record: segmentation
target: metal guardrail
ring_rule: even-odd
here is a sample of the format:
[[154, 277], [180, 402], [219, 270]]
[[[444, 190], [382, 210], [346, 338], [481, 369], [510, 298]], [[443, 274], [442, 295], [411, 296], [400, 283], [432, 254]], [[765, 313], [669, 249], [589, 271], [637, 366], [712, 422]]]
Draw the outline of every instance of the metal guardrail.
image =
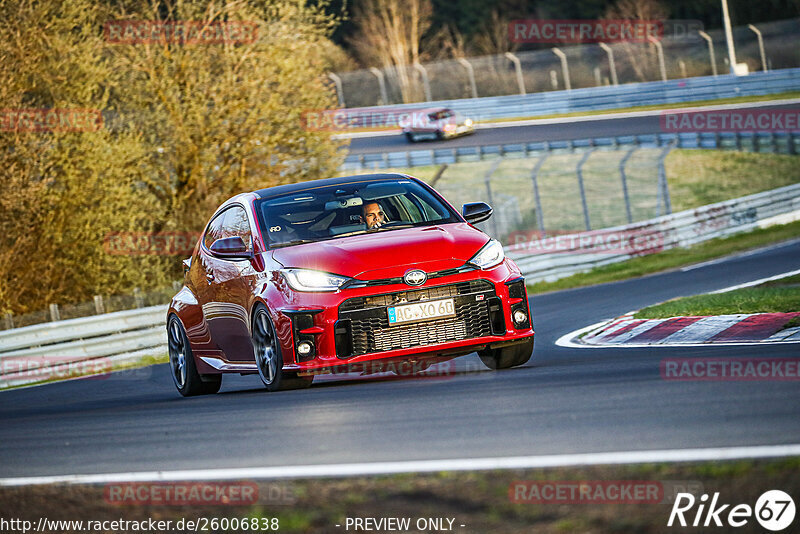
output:
[[6, 382], [6, 376], [23, 377], [20, 383], [36, 381], [25, 375], [37, 376], [43, 374], [42, 370], [50, 368], [61, 368], [72, 363], [102, 358], [123, 360], [126, 355], [135, 354], [141, 356], [166, 352], [166, 338], [165, 321], [167, 306], [160, 305], [150, 307], [40, 324], [0, 332], [0, 383]]
[[621, 251], [617, 252], [600, 252], [591, 248], [599, 231], [571, 234], [569, 240], [561, 240], [578, 246], [567, 247], [552, 253], [543, 252], [542, 240], [520, 243], [506, 247], [507, 253], [519, 266], [528, 282], [549, 281], [590, 270], [596, 267], [625, 260], [650, 253], [677, 247], [686, 247], [700, 242], [749, 230], [776, 222], [789, 222], [785, 220], [777, 220], [783, 215], [794, 214], [800, 217], [800, 183], [777, 189], [659, 217], [647, 221], [600, 230], [605, 237], [604, 242], [609, 242], [608, 236], [614, 236], [622, 241], [633, 236], [643, 242], [656, 243], [657, 247], [639, 252]]
[[[767, 95], [800, 90], [800, 68], [789, 68], [764, 72], [755, 72], [746, 76], [722, 75], [626, 84], [617, 86], [605, 86], [518, 95], [435, 101], [422, 103], [356, 108], [364, 112], [378, 114], [387, 111], [411, 110], [441, 106], [447, 107], [480, 121], [527, 117], [566, 113], [615, 109], [638, 106], [674, 104], [735, 97]], [[349, 114], [355, 112], [355, 108], [346, 110]]]
[[151, 307], [110, 313], [67, 320], [38, 324], [4, 331], [0, 331], [0, 358], [13, 351], [35, 347], [45, 346], [70, 341], [93, 338], [110, 334], [138, 330], [156, 325], [163, 325], [166, 312], [166, 306]]
[[637, 135], [558, 141], [489, 145], [367, 154], [348, 155], [340, 169], [344, 171], [395, 168], [406, 168], [484, 160], [499, 157], [533, 157], [545, 152], [572, 151], [591, 148], [612, 150], [624, 147], [639, 146], [645, 148], [659, 147], [672, 144], [675, 148], [702, 149], [722, 149], [793, 154], [800, 154], [800, 132], [749, 132], [717, 133], [703, 132], [699, 133], [672, 133]]

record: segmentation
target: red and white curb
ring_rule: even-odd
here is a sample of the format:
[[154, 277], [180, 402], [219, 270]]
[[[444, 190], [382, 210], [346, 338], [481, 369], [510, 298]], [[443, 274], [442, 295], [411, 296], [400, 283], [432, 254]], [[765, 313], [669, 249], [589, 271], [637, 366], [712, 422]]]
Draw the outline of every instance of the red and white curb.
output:
[[557, 344], [561, 346], [633, 346], [731, 344], [775, 342], [800, 342], [800, 327], [782, 329], [786, 324], [796, 317], [800, 317], [800, 313], [760, 313], [711, 316], [689, 316], [660, 319], [637, 319], [630, 314], [567, 334], [558, 340]]

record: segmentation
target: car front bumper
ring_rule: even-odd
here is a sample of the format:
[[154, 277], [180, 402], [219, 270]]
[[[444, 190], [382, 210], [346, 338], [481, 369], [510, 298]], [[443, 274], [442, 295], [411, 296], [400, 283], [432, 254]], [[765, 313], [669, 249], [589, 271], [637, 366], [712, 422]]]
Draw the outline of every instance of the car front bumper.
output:
[[[425, 360], [451, 357], [505, 344], [525, 341], [534, 335], [531, 316], [523, 279], [513, 262], [506, 260], [490, 270], [474, 270], [434, 279], [418, 287], [410, 287], [401, 283], [341, 290], [335, 293], [295, 293], [277, 313], [278, 332], [284, 357], [284, 370], [315, 374], [345, 367], [362, 371], [366, 364], [410, 359]], [[456, 316], [396, 325], [389, 325], [387, 308], [406, 303], [453, 299]], [[522, 323], [514, 323], [513, 313], [521, 310], [528, 319]], [[312, 346], [310, 354], [303, 355], [296, 349], [302, 342]]]

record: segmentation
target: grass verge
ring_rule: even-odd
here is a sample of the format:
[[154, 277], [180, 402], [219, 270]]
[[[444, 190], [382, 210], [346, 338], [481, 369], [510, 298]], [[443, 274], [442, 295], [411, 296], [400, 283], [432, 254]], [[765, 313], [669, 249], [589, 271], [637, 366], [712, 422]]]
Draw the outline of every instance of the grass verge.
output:
[[[429, 528], [418, 529], [416, 523], [421, 518], [453, 519], [452, 532], [509, 534], [534, 532], [548, 534], [571, 532], [650, 534], [665, 532], [675, 494], [687, 491], [697, 496], [697, 502], [686, 517], [691, 521], [698, 509], [700, 495], [719, 493], [719, 503], [747, 504], [752, 507], [766, 490], [779, 489], [791, 495], [800, 495], [800, 457], [776, 459], [685, 463], [662, 463], [631, 465], [418, 474], [330, 479], [308, 479], [258, 482], [258, 503], [245, 506], [228, 504], [163, 506], [131, 502], [116, 504], [108, 501], [109, 491], [102, 485], [49, 485], [0, 488], [0, 516], [20, 518], [37, 524], [39, 517], [61, 520], [167, 520], [194, 519], [198, 517], [277, 519], [279, 532], [314, 534], [345, 532], [346, 518], [409, 518], [411, 525], [405, 532], [436, 532], [443, 529]], [[655, 503], [635, 503], [604, 502], [595, 496], [572, 503], [544, 502], [512, 502], [519, 480], [541, 485], [567, 481], [554, 487], [568, 488], [581, 481], [650, 483], [662, 488]], [[755, 531], [759, 524], [750, 516], [746, 531]]]
[[707, 294], [676, 298], [662, 303], [644, 308], [635, 314], [636, 318], [652, 319], [682, 316], [694, 316], [785, 312], [800, 312], [800, 276], [793, 276], [783, 279], [775, 280], [758, 286], [739, 289], [717, 294]]
[[551, 282], [541, 282], [529, 285], [528, 290], [532, 294], [618, 281], [686, 266], [783, 241], [800, 237], [800, 220], [792, 223], [760, 229], [723, 238], [717, 238], [686, 248], [675, 248], [658, 253], [600, 267], [586, 273], [580, 273]]

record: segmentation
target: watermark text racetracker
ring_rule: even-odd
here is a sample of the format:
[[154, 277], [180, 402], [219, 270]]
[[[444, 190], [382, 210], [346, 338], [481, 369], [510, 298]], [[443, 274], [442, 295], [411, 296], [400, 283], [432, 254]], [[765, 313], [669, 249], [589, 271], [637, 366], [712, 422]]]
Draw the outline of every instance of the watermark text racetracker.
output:
[[104, 26], [105, 39], [110, 43], [131, 45], [140, 44], [170, 44], [193, 45], [235, 44], [247, 44], [255, 42], [258, 37], [258, 24], [254, 22], [238, 21], [168, 21], [146, 20], [116, 20], [106, 22]]
[[509, 501], [516, 504], [645, 504], [672, 503], [678, 494], [700, 495], [703, 491], [703, 483], [694, 480], [542, 480], [512, 481], [508, 490]]
[[[429, 115], [432, 110], [424, 108], [415, 109], [403, 108], [383, 108], [379, 109], [361, 108], [349, 108], [347, 109], [319, 110], [308, 110], [301, 114], [302, 126], [308, 131], [342, 132], [361, 129], [369, 130], [374, 129], [431, 128], [442, 128], [448, 124], [456, 124], [457, 118], [454, 114], [434, 120]], [[470, 118], [477, 121], [476, 117]]]
[[663, 132], [672, 133], [715, 132], [781, 132], [800, 131], [800, 109], [762, 109], [740, 110], [722, 110], [687, 112], [662, 112], [660, 116], [660, 127]]
[[18, 108], [16, 109], [0, 109], [0, 131], [11, 132], [63, 133], [68, 132], [96, 132], [103, 127], [103, 117], [99, 109], [59, 108]]
[[538, 230], [513, 232], [505, 239], [507, 250], [512, 252], [537, 253], [541, 254], [556, 253], [618, 254], [643, 255], [663, 250], [665, 243], [665, 234], [656, 228], [648, 227], [634, 229], [620, 230], [601, 230], [576, 233], [569, 231], [551, 231], [543, 232]]
[[674, 40], [698, 40], [697, 32], [704, 29], [702, 22], [697, 20], [677, 20], [614, 19], [598, 20], [576, 19], [518, 19], [508, 23], [508, 38], [515, 43], [546, 43], [550, 44], [569, 43], [617, 43], [621, 42], [644, 43], [654, 40], [660, 41], [666, 38]]
[[125, 255], [130, 256], [153, 255], [191, 255], [200, 236], [200, 232], [186, 232], [175, 231], [171, 232], [114, 232], [107, 234], [104, 238], [103, 246], [106, 253], [110, 255]]
[[791, 358], [748, 358], [744, 357], [730, 358], [711, 357], [707, 358], [676, 358], [664, 358], [660, 363], [660, 372], [662, 379], [676, 381], [800, 381], [800, 360]]

